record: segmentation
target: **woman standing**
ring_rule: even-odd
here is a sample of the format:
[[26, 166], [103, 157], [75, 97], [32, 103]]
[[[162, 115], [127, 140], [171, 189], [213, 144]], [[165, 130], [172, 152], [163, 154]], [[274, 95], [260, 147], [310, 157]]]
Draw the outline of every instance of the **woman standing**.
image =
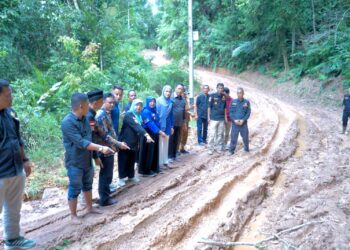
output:
[[142, 112], [143, 105], [142, 101], [138, 99], [133, 101], [129, 111], [125, 115], [123, 122], [122, 128], [120, 134], [120, 141], [125, 142], [130, 148], [130, 150], [125, 150], [119, 151], [118, 160], [119, 183], [117, 184], [121, 187], [125, 186], [125, 180], [127, 176], [130, 181], [136, 183], [140, 181], [135, 175], [134, 167], [136, 159], [136, 153], [139, 147], [140, 138], [145, 137], [147, 142], [147, 143], [154, 142], [150, 136], [141, 125], [142, 123], [141, 110]]
[[168, 158], [169, 136], [174, 132], [173, 128], [174, 126], [173, 107], [173, 103], [171, 99], [172, 90], [170, 86], [166, 84], [162, 91], [162, 96], [157, 99], [156, 106], [157, 111], [159, 115], [160, 121], [160, 129], [167, 135], [159, 138], [159, 165], [162, 166], [168, 167], [169, 160]]
[[141, 148], [139, 160], [139, 166], [138, 170], [140, 174], [146, 177], [150, 176], [154, 176], [160, 172], [159, 167], [159, 137], [166, 137], [166, 134], [160, 129], [159, 116], [156, 109], [156, 99], [150, 96], [146, 98], [146, 104], [141, 114], [143, 122], [142, 126], [151, 137], [155, 143], [147, 143], [145, 138], [142, 139], [142, 143]]

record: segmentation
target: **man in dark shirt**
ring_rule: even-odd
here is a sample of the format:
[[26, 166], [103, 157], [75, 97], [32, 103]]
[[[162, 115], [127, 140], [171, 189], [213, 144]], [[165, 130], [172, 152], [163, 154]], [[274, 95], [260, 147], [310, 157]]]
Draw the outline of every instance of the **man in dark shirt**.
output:
[[180, 138], [180, 134], [181, 128], [185, 121], [186, 101], [182, 96], [183, 90], [184, 92], [184, 87], [181, 83], [176, 86], [175, 92], [172, 98], [173, 104], [174, 127], [174, 133], [170, 136], [169, 141], [169, 153], [168, 151], [169, 159], [170, 161], [174, 161], [176, 158], [177, 150]]
[[[97, 112], [96, 119], [97, 123], [96, 127], [97, 129], [96, 138], [98, 143], [110, 147], [117, 152], [118, 148], [126, 150], [130, 148], [125, 143], [117, 140], [117, 136], [114, 130], [111, 115], [111, 113], [114, 108], [115, 100], [114, 95], [110, 93], [106, 93], [103, 98], [103, 105], [102, 109]], [[99, 175], [99, 185], [98, 189], [100, 198], [99, 202], [101, 206], [109, 206], [117, 203], [117, 200], [110, 198], [110, 192], [111, 194], [110, 185], [112, 182], [113, 178], [114, 158], [114, 154], [100, 154], [100, 158], [102, 163]]]
[[249, 118], [251, 113], [251, 109], [250, 102], [244, 98], [244, 92], [243, 88], [237, 88], [237, 99], [232, 100], [230, 107], [230, 117], [232, 121], [231, 140], [230, 148], [229, 150], [231, 155], [234, 154], [236, 147], [239, 133], [242, 137], [244, 144], [244, 148], [245, 152], [249, 152], [249, 133], [247, 121]]
[[129, 90], [128, 95], [128, 103], [124, 105], [123, 109], [123, 113], [127, 112], [127, 110], [128, 112], [132, 104], [133, 100], [135, 100], [137, 98], [136, 91], [134, 90]]
[[224, 83], [217, 83], [217, 92], [212, 94], [209, 99], [208, 115], [209, 131], [209, 154], [212, 155], [215, 149], [219, 153], [223, 152], [224, 148], [224, 141], [225, 121], [227, 120], [226, 113], [226, 98], [224, 94]]
[[343, 104], [344, 107], [342, 119], [342, 126], [343, 124], [342, 134], [345, 134], [346, 132], [348, 121], [348, 120], [350, 116], [350, 90], [349, 88], [349, 93], [344, 95]]
[[209, 93], [209, 86], [205, 84], [202, 88], [202, 93], [196, 98], [196, 102], [194, 108], [195, 113], [195, 117], [197, 121], [197, 140], [199, 145], [203, 145], [207, 143], [208, 120], [208, 113]]
[[81, 191], [83, 191], [87, 209], [89, 213], [100, 213], [100, 211], [92, 207], [92, 186], [94, 171], [92, 164], [92, 151], [97, 151], [106, 154], [115, 153], [112, 149], [108, 147], [96, 144], [92, 142], [92, 135], [90, 125], [86, 117], [89, 110], [88, 99], [87, 95], [79, 93], [74, 93], [71, 98], [71, 105], [72, 111], [63, 119], [61, 127], [63, 136], [63, 142], [65, 150], [65, 164], [69, 180], [68, 191], [68, 202], [71, 214], [71, 220], [73, 224], [81, 224], [81, 222], [77, 215], [77, 198]]
[[0, 80], [0, 214], [4, 208], [3, 215], [4, 216], [3, 223], [4, 230], [3, 234], [5, 249], [29, 249], [35, 246], [35, 241], [26, 239], [20, 235], [20, 213], [22, 202], [26, 176], [28, 177], [31, 172], [32, 165], [28, 158], [25, 155], [23, 142], [20, 135], [20, 125], [15, 112], [11, 109], [12, 103], [12, 92], [9, 81], [4, 80]]

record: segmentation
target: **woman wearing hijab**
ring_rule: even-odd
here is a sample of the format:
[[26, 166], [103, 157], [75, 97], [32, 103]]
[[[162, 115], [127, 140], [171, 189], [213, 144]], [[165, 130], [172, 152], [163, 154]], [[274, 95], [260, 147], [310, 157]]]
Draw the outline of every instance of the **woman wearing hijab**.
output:
[[154, 142], [150, 136], [141, 125], [142, 123], [141, 110], [142, 112], [143, 105], [142, 101], [138, 99], [133, 101], [129, 111], [126, 112], [120, 134], [120, 141], [125, 142], [131, 149], [124, 152], [120, 151], [119, 150], [118, 161], [119, 183], [117, 184], [121, 187], [125, 186], [125, 180], [127, 176], [130, 181], [136, 183], [140, 181], [135, 175], [134, 167], [136, 159], [136, 153], [139, 147], [140, 138], [145, 137], [147, 142], [147, 143]]
[[168, 167], [169, 160], [168, 158], [169, 136], [174, 132], [173, 128], [174, 126], [173, 107], [173, 103], [171, 99], [172, 90], [170, 86], [166, 84], [162, 91], [162, 96], [159, 97], [156, 102], [156, 109], [159, 115], [160, 123], [160, 129], [167, 135], [164, 137], [160, 136], [159, 141], [159, 165], [162, 166]]
[[155, 143], [148, 143], [144, 137], [142, 140], [142, 144], [140, 152], [138, 172], [144, 177], [153, 176], [160, 172], [159, 165], [159, 137], [165, 137], [166, 135], [160, 128], [159, 116], [156, 109], [156, 99], [150, 96], [146, 98], [146, 104], [141, 114], [143, 122], [142, 126], [151, 137]]

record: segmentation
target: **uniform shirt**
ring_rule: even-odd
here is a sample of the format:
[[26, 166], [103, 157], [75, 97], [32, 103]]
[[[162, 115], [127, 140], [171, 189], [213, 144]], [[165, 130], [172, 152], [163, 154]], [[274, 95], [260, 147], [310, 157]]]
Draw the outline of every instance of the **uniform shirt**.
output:
[[119, 135], [119, 123], [120, 113], [119, 106], [119, 102], [115, 102], [115, 106], [111, 113], [112, 123], [113, 123], [113, 127], [117, 135]]
[[92, 152], [87, 149], [88, 145], [92, 143], [92, 135], [90, 126], [88, 121], [85, 116], [80, 119], [71, 112], [63, 119], [61, 126], [63, 137], [63, 142], [65, 150], [65, 164], [66, 168], [71, 167], [75, 167], [83, 169], [87, 169], [92, 167]]
[[251, 113], [251, 109], [250, 102], [246, 99], [241, 100], [237, 99], [233, 99], [230, 106], [230, 117], [232, 121], [237, 120], [243, 120], [246, 122], [249, 118]]
[[206, 119], [208, 118], [208, 109], [209, 99], [209, 95], [210, 94], [206, 95], [202, 93], [196, 99], [197, 114], [199, 118]]
[[173, 108], [174, 122], [174, 126], [176, 126], [180, 127], [184, 124], [185, 118], [186, 104], [186, 100], [181, 96], [177, 96], [176, 93], [175, 93], [172, 99], [173, 101]]
[[[99, 110], [96, 116], [96, 127], [97, 131], [96, 136], [96, 143], [102, 145], [107, 146], [111, 148], [115, 151], [119, 148], [121, 143], [117, 140], [117, 136], [114, 130], [111, 115], [111, 113], [106, 111], [103, 107], [101, 110]], [[108, 155], [112, 155], [114, 154], [110, 154]]]
[[344, 95], [343, 104], [344, 107], [344, 111], [349, 112], [350, 112], [350, 96], [349, 94], [345, 94], [347, 95]]
[[[96, 115], [96, 111], [94, 109], [90, 108], [89, 107], [89, 111], [87, 115], [86, 114], [86, 118], [88, 121], [89, 122], [92, 133], [92, 142], [95, 143], [96, 143], [97, 129], [96, 124], [97, 126], [95, 117]], [[94, 159], [98, 158], [98, 153], [95, 151], [93, 151], [93, 157]]]
[[230, 106], [233, 99], [232, 97], [228, 97], [227, 99], [226, 97], [226, 111], [227, 121], [230, 122], [232, 121], [230, 117], [229, 112]]
[[121, 141], [126, 143], [130, 148], [130, 149], [135, 151], [139, 149], [139, 144], [140, 140], [146, 133], [145, 129], [137, 122], [136, 118], [133, 113], [129, 112], [127, 112], [123, 120], [123, 123], [120, 134], [120, 139]]
[[143, 120], [142, 127], [151, 132], [150, 134], [151, 134], [155, 135], [159, 133], [160, 129], [160, 123], [159, 116], [156, 112], [152, 112], [149, 110], [145, 108], [144, 108], [141, 115]]
[[226, 98], [224, 94], [214, 93], [210, 95], [209, 102], [209, 107], [211, 110], [210, 115], [210, 119], [216, 121], [224, 121], [225, 119], [225, 118]]
[[20, 148], [24, 145], [20, 135], [19, 128], [19, 122], [16, 116], [16, 113], [12, 109], [8, 108], [0, 111], [0, 179], [7, 178], [19, 175], [23, 173], [23, 161]]

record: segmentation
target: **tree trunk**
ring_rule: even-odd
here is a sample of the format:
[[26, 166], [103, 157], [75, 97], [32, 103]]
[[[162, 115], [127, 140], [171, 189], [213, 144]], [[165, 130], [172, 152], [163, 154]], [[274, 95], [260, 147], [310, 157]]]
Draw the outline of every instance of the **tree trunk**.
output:
[[80, 9], [78, 4], [78, 0], [73, 0], [74, 6], [76, 9], [76, 10], [80, 11]]
[[312, 13], [313, 27], [313, 34], [316, 35], [316, 26], [315, 15], [315, 11], [314, 0], [311, 0], [312, 9]]
[[290, 53], [294, 54], [296, 45], [296, 32], [295, 28], [293, 28], [292, 33], [292, 52]]
[[285, 44], [283, 42], [281, 50], [282, 50], [283, 61], [284, 63], [285, 72], [288, 72], [289, 70], [289, 65], [287, 51]]

